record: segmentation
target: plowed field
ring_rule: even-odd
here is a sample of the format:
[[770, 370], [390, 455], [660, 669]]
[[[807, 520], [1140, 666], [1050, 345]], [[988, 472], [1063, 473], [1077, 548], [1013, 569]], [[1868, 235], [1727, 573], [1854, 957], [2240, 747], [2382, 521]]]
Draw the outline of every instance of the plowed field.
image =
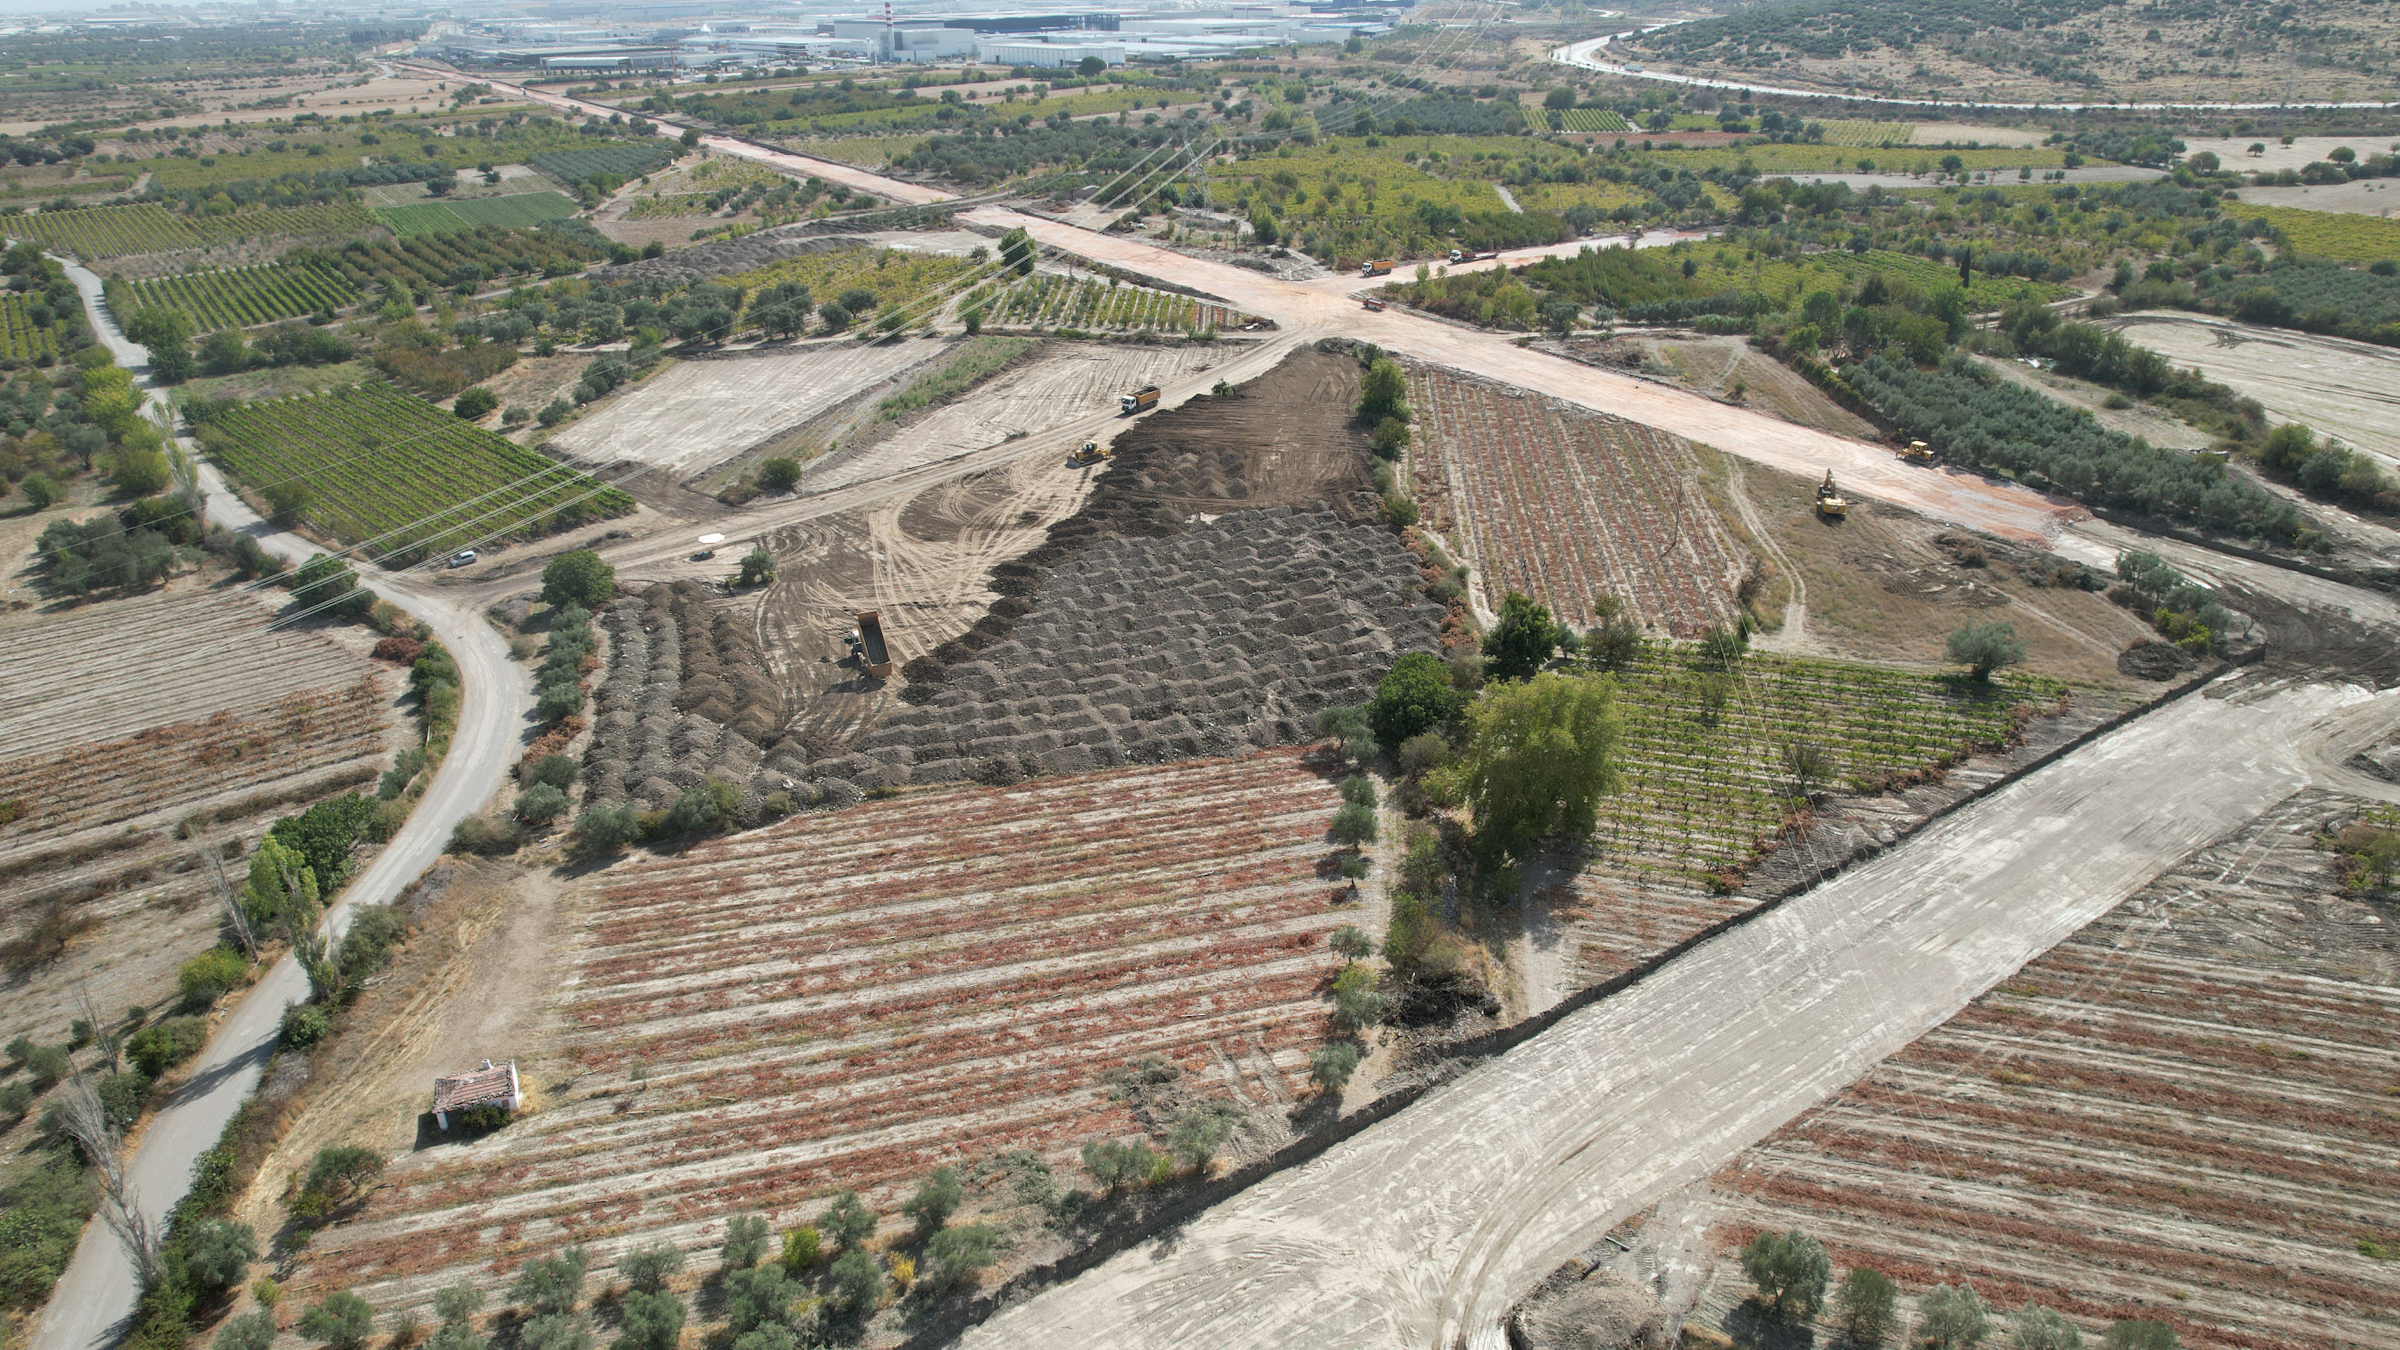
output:
[[[2009, 979], [1850, 1088], [1745, 1154], [1715, 1184], [1737, 1196], [1721, 1239], [1730, 1244], [1756, 1228], [1799, 1226], [1826, 1241], [1838, 1267], [1862, 1262], [1887, 1272], [1909, 1292], [1966, 1278], [1998, 1309], [2043, 1302], [2095, 1330], [2120, 1317], [2170, 1322], [2187, 1347], [2335, 1347], [2400, 1343], [2400, 1265], [2360, 1253], [2360, 1239], [2389, 1244], [2400, 1234], [2400, 1131], [2390, 1105], [2400, 1021], [2400, 952], [2388, 905], [2341, 896], [2311, 836], [2355, 805], [2314, 790], [2291, 799], [2230, 840], [2204, 851]], [[1712, 1305], [1740, 1297], [1738, 1276], [1720, 1271]]]
[[1026, 1146], [1064, 1165], [1082, 1141], [1138, 1128], [1098, 1075], [1153, 1051], [1171, 1058], [1200, 1092], [1272, 1112], [1300, 1095], [1307, 1054], [1327, 1033], [1322, 986], [1338, 967], [1323, 938], [1351, 916], [1316, 875], [1337, 793], [1288, 751], [1057, 779], [1023, 789], [958, 789], [912, 794], [704, 845], [680, 857], [622, 862], [589, 882], [575, 968], [558, 977], [563, 1052], [532, 1074], [544, 1108], [470, 1150], [436, 1149], [394, 1161], [362, 1217], [319, 1234], [300, 1287], [352, 1287], [385, 1311], [423, 1306], [437, 1287], [463, 1276], [496, 1286], [522, 1255], [588, 1240], [601, 1267], [627, 1247], [664, 1237], [693, 1249], [714, 1241], [727, 1214], [753, 1211], [787, 1224], [812, 1215], [828, 1191], [855, 1186], [885, 1214], [930, 1166]]
[[1593, 597], [1605, 591], [1627, 601], [1639, 616], [1684, 639], [1731, 622], [1735, 609], [1734, 586], [1750, 559], [1728, 534], [1696, 486], [1700, 469], [1692, 444], [1669, 433], [1437, 369], [1418, 369], [1409, 380], [1419, 430], [1409, 458], [1415, 496], [1426, 519], [1480, 575], [1492, 608], [1505, 591], [1520, 591], [1548, 604], [1565, 622], [1588, 624]]

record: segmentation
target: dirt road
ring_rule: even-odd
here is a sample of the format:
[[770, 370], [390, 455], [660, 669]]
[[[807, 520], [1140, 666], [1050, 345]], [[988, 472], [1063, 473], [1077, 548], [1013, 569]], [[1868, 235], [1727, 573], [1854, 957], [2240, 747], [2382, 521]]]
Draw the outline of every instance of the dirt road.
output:
[[[348, 884], [327, 914], [328, 929], [338, 937], [356, 905], [388, 903], [443, 853], [455, 825], [487, 800], [519, 753], [531, 700], [528, 676], [474, 606], [401, 575], [383, 574], [370, 579], [375, 589], [432, 626], [462, 668], [462, 707], [452, 748], [404, 826]], [[288, 955], [271, 968], [229, 1012], [144, 1133], [128, 1167], [137, 1202], [155, 1226], [188, 1188], [193, 1162], [215, 1143], [253, 1089], [278, 1036], [283, 1009], [307, 996], [307, 978]], [[115, 1234], [95, 1218], [86, 1230], [43, 1313], [31, 1344], [38, 1350], [103, 1350], [119, 1339], [138, 1292], [131, 1260]], [[212, 466], [202, 465], [200, 478], [211, 522], [254, 535], [267, 550], [298, 563], [324, 550], [294, 535], [272, 530], [228, 489]], [[124, 338], [100, 303], [100, 281], [89, 270], [69, 264], [95, 331], [128, 369], [147, 370], [148, 352]]]
[[1542, 1274], [1669, 1187], [1706, 1174], [1948, 1016], [2186, 855], [2310, 782], [2311, 771], [2294, 746], [2400, 722], [2400, 692], [2373, 699], [2353, 687], [2267, 687], [2252, 696], [2184, 699], [1935, 825], [1922, 836], [1698, 950], [1625, 993], [1587, 1009], [1304, 1166], [1267, 1181], [1167, 1236], [1001, 1314], [962, 1338], [964, 1347], [1050, 1346], [1501, 1346], [1500, 1316]]

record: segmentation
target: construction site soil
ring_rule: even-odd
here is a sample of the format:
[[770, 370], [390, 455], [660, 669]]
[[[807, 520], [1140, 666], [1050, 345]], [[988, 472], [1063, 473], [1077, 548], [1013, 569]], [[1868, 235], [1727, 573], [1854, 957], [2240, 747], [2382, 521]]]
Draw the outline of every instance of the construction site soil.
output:
[[1891, 1276], [1912, 1296], [1937, 1283], [1969, 1282], [2002, 1313], [2029, 1302], [2056, 1308], [2092, 1332], [2121, 1317], [2168, 1322], [2189, 1347], [2328, 1347], [2394, 1343], [2400, 1332], [2400, 1266], [2381, 1256], [2400, 1233], [2391, 1043], [2400, 1030], [2400, 912], [2387, 897], [2346, 894], [2318, 837], [2357, 813], [2359, 801], [2310, 788], [2187, 860], [1843, 1091], [1747, 1152], [1702, 1189], [1717, 1212], [1715, 1273], [1703, 1291], [1700, 1321], [1731, 1324], [1748, 1289], [1728, 1255], [1755, 1230], [1800, 1227], [1826, 1242], [1838, 1268], [1866, 1264]]

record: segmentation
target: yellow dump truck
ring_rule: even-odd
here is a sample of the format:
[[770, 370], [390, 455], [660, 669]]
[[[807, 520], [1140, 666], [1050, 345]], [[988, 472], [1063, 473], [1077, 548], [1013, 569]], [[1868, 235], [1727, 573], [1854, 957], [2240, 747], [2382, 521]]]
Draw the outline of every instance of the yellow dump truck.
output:
[[1148, 411], [1156, 408], [1161, 396], [1161, 389], [1155, 385], [1147, 385], [1133, 393], [1120, 396], [1120, 415], [1131, 415]]

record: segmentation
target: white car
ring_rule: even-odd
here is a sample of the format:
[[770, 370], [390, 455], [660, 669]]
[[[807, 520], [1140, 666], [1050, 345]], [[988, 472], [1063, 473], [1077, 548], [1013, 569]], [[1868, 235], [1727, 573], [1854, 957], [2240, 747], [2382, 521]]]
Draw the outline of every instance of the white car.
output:
[[478, 554], [475, 550], [469, 549], [454, 554], [448, 561], [448, 566], [452, 568], [464, 567], [472, 564], [478, 560]]

